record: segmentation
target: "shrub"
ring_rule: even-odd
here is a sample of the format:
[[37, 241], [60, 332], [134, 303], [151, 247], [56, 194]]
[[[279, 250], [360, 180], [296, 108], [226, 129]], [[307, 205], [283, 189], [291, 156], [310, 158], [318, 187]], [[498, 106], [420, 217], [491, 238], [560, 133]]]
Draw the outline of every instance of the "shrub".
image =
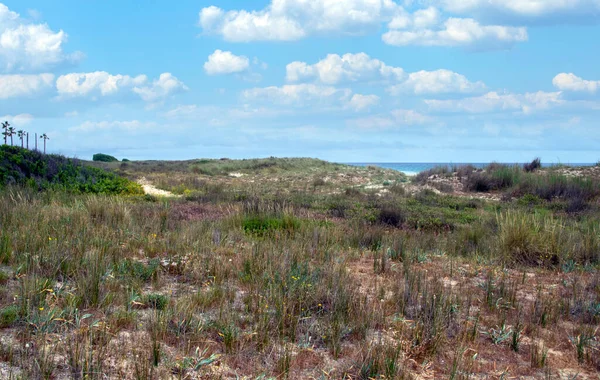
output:
[[542, 167], [540, 158], [535, 158], [534, 160], [529, 163], [525, 164], [524, 164], [523, 168], [525, 172], [533, 172]]
[[556, 198], [571, 200], [579, 198], [587, 202], [599, 195], [600, 191], [597, 181], [588, 178], [570, 177], [555, 173], [545, 175], [529, 175], [522, 179], [516, 188], [516, 193], [524, 194], [528, 193], [533, 194], [543, 199], [550, 201]]
[[16, 305], [12, 305], [4, 307], [0, 310], [0, 328], [4, 328], [12, 326], [18, 319], [19, 315], [19, 307]]
[[314, 188], [327, 185], [326, 184], [326, 181], [322, 178], [318, 178], [314, 179], [312, 184]]
[[550, 265], [555, 266], [559, 264], [567, 244], [567, 235], [563, 225], [552, 217], [535, 214], [511, 211], [498, 215], [499, 237], [499, 247], [507, 262], [534, 265]]
[[331, 216], [339, 218], [345, 218], [348, 216], [348, 212], [351, 208], [350, 204], [342, 198], [336, 198], [331, 200], [329, 204], [326, 206], [328, 211]]
[[472, 173], [476, 171], [476, 168], [472, 165], [464, 165], [459, 167], [455, 170], [459, 179], [468, 177]]
[[117, 175], [99, 168], [84, 165], [81, 161], [58, 155], [45, 155], [36, 151], [32, 151], [13, 146], [0, 146], [0, 188], [10, 184], [25, 186], [40, 190], [52, 189], [65, 190], [76, 193], [117, 194], [143, 194], [143, 190], [140, 185]]
[[425, 184], [430, 177], [436, 175], [441, 176], [445, 176], [451, 174], [448, 166], [442, 165], [443, 166], [438, 166], [418, 173], [418, 174], [411, 179], [413, 183], [421, 184]]
[[148, 294], [145, 298], [145, 302], [148, 307], [158, 310], [163, 310], [168, 306], [169, 302], [169, 300], [167, 296], [159, 294]]
[[520, 170], [517, 166], [511, 167], [507, 165], [492, 163], [486, 169], [486, 171], [482, 172], [475, 171], [468, 174], [464, 182], [464, 184], [467, 190], [475, 192], [485, 192], [510, 188], [519, 183], [521, 179], [520, 174]]
[[381, 206], [378, 217], [377, 219], [378, 223], [395, 227], [401, 227], [404, 222], [406, 221], [406, 217], [404, 212], [398, 207], [393, 205], [388, 204]]
[[263, 215], [253, 215], [245, 218], [242, 223], [242, 228], [247, 234], [259, 236], [264, 236], [276, 231], [281, 231], [291, 233], [300, 228], [300, 222], [292, 216], [275, 217]]
[[477, 192], [488, 192], [494, 188], [494, 182], [492, 178], [486, 173], [482, 172], [472, 172], [466, 179], [464, 185], [468, 191]]
[[100, 162], [117, 162], [120, 161], [116, 158], [106, 154], [98, 153], [93, 155], [93, 161]]

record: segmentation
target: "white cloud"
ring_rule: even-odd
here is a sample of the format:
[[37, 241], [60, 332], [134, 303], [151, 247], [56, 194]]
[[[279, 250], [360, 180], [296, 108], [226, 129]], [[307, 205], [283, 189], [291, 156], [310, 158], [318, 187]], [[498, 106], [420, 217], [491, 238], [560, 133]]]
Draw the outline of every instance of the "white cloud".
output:
[[448, 112], [487, 113], [506, 111], [521, 112], [525, 114], [529, 114], [537, 110], [543, 110], [563, 103], [564, 102], [561, 98], [561, 92], [544, 92], [540, 91], [535, 93], [515, 94], [510, 93], [500, 94], [496, 92], [490, 92], [481, 96], [454, 100], [424, 100], [432, 111]]
[[387, 129], [393, 127], [423, 125], [432, 123], [436, 120], [429, 116], [425, 115], [413, 110], [401, 109], [397, 109], [390, 112], [390, 115], [380, 115], [370, 116], [349, 121], [349, 125], [366, 129]]
[[84, 132], [91, 133], [89, 132], [109, 131], [114, 130], [132, 132], [142, 131], [159, 127], [155, 122], [143, 122], [136, 120], [130, 121], [103, 121], [99, 122], [87, 121], [77, 126], [69, 128], [69, 131], [74, 132]]
[[208, 75], [213, 75], [239, 73], [248, 70], [250, 63], [249, 59], [244, 56], [239, 56], [235, 55], [229, 51], [222, 51], [217, 49], [215, 52], [208, 57], [208, 61], [204, 65], [204, 69]]
[[279, 87], [274, 86], [261, 88], [254, 88], [243, 91], [242, 96], [246, 101], [257, 101], [270, 102], [285, 105], [289, 105], [304, 106], [310, 103], [315, 103], [319, 104], [330, 103], [346, 102], [351, 98], [352, 92], [348, 89], [339, 89], [329, 86], [323, 86], [312, 84], [297, 84], [293, 85], [286, 85]]
[[46, 24], [32, 24], [23, 19], [16, 13], [10, 10], [6, 5], [0, 3], [0, 66], [7, 71], [21, 71], [38, 70], [53, 66], [69, 61], [76, 61], [82, 58], [82, 53], [78, 52], [69, 55], [63, 51], [63, 46], [67, 40], [67, 34], [61, 30], [55, 32]]
[[17, 128], [21, 128], [26, 126], [32, 122], [34, 118], [32, 115], [28, 114], [19, 114], [14, 116], [10, 115], [5, 115], [0, 117], [0, 122], [8, 121], [13, 127]]
[[[268, 41], [293, 41], [317, 34], [334, 34], [357, 35], [372, 31], [377, 31], [383, 23], [387, 23], [390, 30], [381, 37], [386, 44], [397, 46], [415, 45], [434, 46], [460, 46], [481, 49], [495, 49], [508, 48], [516, 43], [526, 41], [528, 37], [526, 28], [498, 25], [484, 25], [472, 18], [452, 18], [444, 19], [441, 11], [432, 6], [409, 13], [397, 2], [390, 0], [273, 0], [266, 8], [257, 11], [237, 10], [226, 11], [215, 6], [202, 9], [199, 16], [199, 23], [205, 33], [221, 35], [225, 40], [235, 42]], [[450, 4], [439, 4], [443, 0], [422, 1], [427, 5], [432, 3], [446, 7]], [[478, 3], [479, 0], [460, 1]], [[403, 4], [409, 4], [413, 1], [404, 1]], [[298, 65], [297, 70], [303, 69]]]
[[380, 98], [375, 95], [370, 95], [354, 94], [348, 103], [348, 107], [356, 111], [361, 111], [366, 110], [370, 108], [379, 104]]
[[144, 101], [151, 102], [162, 100], [176, 93], [188, 90], [187, 86], [170, 73], [162, 73], [160, 77], [147, 86], [139, 86], [134, 88], [133, 91], [139, 95]]
[[470, 93], [483, 91], [486, 87], [483, 82], [471, 82], [463, 75], [447, 70], [442, 69], [434, 71], [422, 71], [411, 73], [405, 81], [399, 84], [390, 87], [388, 90], [391, 94], [396, 95], [405, 92], [412, 92], [418, 95], [427, 94], [454, 93]]
[[36, 95], [35, 94], [52, 88], [54, 80], [54, 75], [45, 73], [47, 74], [31, 75], [0, 75], [0, 99], [6, 99], [16, 97]]
[[288, 41], [301, 39], [311, 34], [327, 33], [342, 34], [360, 34], [370, 29], [375, 30], [382, 22], [387, 21], [401, 8], [393, 0], [273, 0], [264, 10], [254, 11], [238, 10], [226, 11], [214, 6], [205, 8], [200, 12], [199, 23], [206, 33], [222, 35], [225, 40], [239, 42], [245, 42], [261, 40], [266, 41]]
[[348, 121], [347, 123], [351, 126], [366, 129], [386, 129], [394, 126], [394, 121], [390, 117], [376, 116], [367, 116], [369, 117], [360, 118]]
[[[464, 18], [450, 18], [437, 28], [421, 28], [417, 27], [412, 29], [398, 30], [403, 28], [393, 29], [387, 32], [382, 36], [382, 40], [387, 44], [395, 46], [419, 45], [426, 46], [437, 46], [466, 47], [484, 50], [508, 48], [519, 42], [524, 42], [528, 40], [527, 28], [496, 25], [482, 25], [474, 19]], [[394, 24], [392, 21], [389, 27], [399, 27], [399, 23]]]
[[437, 8], [433, 7], [429, 7], [429, 8], [417, 10], [412, 15], [402, 10], [398, 11], [397, 13], [387, 26], [391, 29], [421, 29], [433, 27], [440, 24], [441, 14]]
[[600, 11], [600, 1], [596, 0], [434, 0], [434, 2], [451, 12], [465, 14], [483, 14], [481, 13], [495, 14], [498, 16], [509, 15], [522, 17], [535, 18], [553, 17], [555, 16], [564, 17], [569, 15], [592, 16], [597, 18]]
[[187, 117], [195, 115], [198, 111], [198, 109], [197, 105], [178, 105], [178, 106], [170, 110], [165, 113], [165, 116], [169, 118], [174, 118]]
[[60, 76], [57, 80], [57, 89], [59, 94], [65, 96], [84, 96], [92, 94], [98, 94], [104, 96], [115, 94], [124, 88], [129, 88], [143, 84], [147, 81], [147, 77], [143, 75], [135, 77], [131, 77], [127, 75], [112, 75], [106, 72], [100, 71], [99, 72], [81, 73], [73, 73]]
[[391, 112], [391, 113], [394, 118], [396, 122], [402, 125], [422, 125], [427, 123], [431, 123], [434, 119], [432, 117], [425, 115], [413, 110], [398, 109]]
[[557, 88], [564, 91], [587, 92], [592, 93], [596, 93], [597, 90], [600, 89], [600, 80], [598, 81], [585, 80], [577, 76], [572, 73], [561, 73], [554, 77], [553, 81], [553, 85]]
[[380, 99], [375, 95], [371, 95], [353, 94], [352, 90], [345, 88], [340, 88], [315, 84], [292, 84], [279, 87], [275, 86], [249, 89], [242, 92], [242, 97], [245, 102], [252, 103], [263, 103], [274, 104], [282, 106], [303, 107], [311, 106], [314, 110], [335, 109], [339, 110], [346, 109], [350, 109], [357, 112], [366, 110], [378, 104]]
[[344, 82], [375, 81], [387, 80], [396, 81], [403, 78], [404, 72], [402, 68], [388, 66], [380, 60], [371, 58], [366, 53], [359, 53], [357, 54], [345, 54], [342, 56], [335, 54], [330, 54], [325, 58], [315, 64], [311, 65], [304, 62], [293, 62], [287, 65], [286, 70], [286, 79], [290, 82], [296, 82], [315, 79], [325, 84], [336, 84]]
[[112, 75], [106, 72], [102, 72], [80, 73], [73, 73], [60, 76], [55, 82], [60, 98], [90, 96], [109, 96], [125, 91], [130, 91], [137, 94], [144, 100], [150, 102], [164, 98], [180, 90], [188, 89], [187, 87], [170, 73], [162, 73], [159, 78], [148, 84], [148, 78], [144, 75], [133, 77], [126, 75]]
[[457, 93], [470, 93], [484, 91], [485, 85], [481, 82], [470, 82], [465, 76], [448, 70], [422, 71], [406, 74], [402, 68], [390, 66], [379, 60], [370, 57], [364, 53], [342, 55], [330, 54], [325, 58], [314, 64], [296, 61], [286, 65], [286, 81], [291, 82], [313, 81], [328, 85], [354, 82], [383, 83], [389, 86], [388, 91], [394, 95], [406, 92], [412, 92], [416, 94]]

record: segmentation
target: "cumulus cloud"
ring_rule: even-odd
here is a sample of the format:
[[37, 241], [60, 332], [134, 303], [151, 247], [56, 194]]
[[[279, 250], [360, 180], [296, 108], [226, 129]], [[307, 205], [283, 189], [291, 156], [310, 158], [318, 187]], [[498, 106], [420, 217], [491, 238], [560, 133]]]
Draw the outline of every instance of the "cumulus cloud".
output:
[[181, 90], [187, 89], [186, 86], [170, 73], [162, 73], [159, 78], [150, 83], [146, 75], [141, 75], [134, 77], [126, 75], [113, 75], [103, 71], [98, 72], [84, 73], [73, 73], [60, 76], [56, 81], [56, 85], [58, 93], [61, 98], [91, 96], [108, 96], [123, 92], [132, 92], [138, 94], [144, 101], [151, 102], [162, 99]]
[[208, 75], [214, 75], [238, 73], [248, 70], [250, 63], [249, 59], [244, 56], [238, 56], [228, 51], [217, 50], [208, 57], [208, 61], [204, 65], [204, 69]]
[[564, 102], [561, 98], [561, 92], [546, 92], [541, 91], [533, 93], [517, 94], [508, 93], [500, 94], [496, 92], [490, 92], [481, 96], [461, 99], [443, 100], [424, 100], [432, 111], [447, 112], [464, 112], [476, 114], [508, 111], [521, 112], [525, 114], [530, 114], [537, 110], [543, 110], [563, 103]]
[[330, 54], [325, 58], [315, 64], [311, 65], [305, 62], [296, 61], [287, 65], [286, 70], [286, 79], [290, 82], [296, 82], [315, 79], [323, 83], [332, 85], [344, 82], [375, 81], [388, 80], [396, 81], [404, 78], [404, 72], [402, 68], [389, 66], [377, 59], [374, 59], [365, 53], [359, 53], [357, 54], [345, 54], [342, 56], [335, 54]]
[[134, 120], [130, 121], [100, 121], [102, 122], [87, 121], [79, 125], [69, 128], [69, 131], [74, 132], [86, 132], [88, 133], [92, 132], [109, 131], [114, 130], [132, 132], [141, 131], [156, 128], [157, 124], [153, 122], [142, 122], [138, 120]]
[[577, 76], [572, 73], [563, 73], [556, 75], [553, 79], [553, 85], [557, 88], [564, 91], [584, 92], [588, 92], [594, 94], [600, 87], [600, 80], [596, 81], [583, 79]]
[[404, 92], [412, 92], [418, 95], [427, 94], [456, 93], [471, 93], [483, 91], [486, 87], [483, 82], [471, 82], [463, 75], [447, 70], [442, 69], [434, 71], [422, 71], [411, 73], [405, 81], [399, 84], [390, 87], [389, 92], [394, 95], [397, 95]]
[[201, 10], [199, 17], [199, 24], [206, 33], [222, 35], [225, 40], [237, 42], [262, 41], [290, 41], [300, 39], [312, 34], [326, 33], [343, 34], [359, 34], [369, 30], [375, 30], [383, 22], [387, 21], [401, 7], [392, 0], [273, 0], [266, 8], [257, 11], [237, 10], [226, 11], [215, 6], [211, 6]]
[[[382, 24], [387, 23], [389, 31], [381, 37], [386, 44], [397, 46], [415, 45], [434, 46], [460, 46], [481, 49], [498, 49], [510, 47], [516, 43], [526, 41], [528, 37], [526, 28], [498, 25], [485, 25], [472, 18], [446, 18], [438, 8], [432, 6], [417, 10], [413, 13], [408, 12], [397, 2], [389, 0], [272, 0], [268, 6], [261, 10], [226, 10], [213, 6], [202, 9], [199, 15], [199, 24], [207, 34], [221, 35], [225, 40], [235, 42], [268, 41], [289, 41], [298, 40], [314, 34], [335, 34], [356, 35], [378, 30]], [[448, 8], [458, 8], [444, 3], [439, 5]], [[412, 3], [404, 0], [403, 4]]]
[[357, 112], [366, 110], [378, 104], [380, 99], [375, 95], [354, 94], [351, 89], [314, 84], [304, 83], [302, 84], [291, 84], [278, 87], [276, 86], [249, 89], [242, 92], [242, 96], [243, 100], [249, 103], [260, 103], [260, 102], [290, 107], [301, 107], [314, 106], [315, 110], [321, 110], [326, 108], [341, 109], [350, 109]]
[[56, 82], [58, 93], [65, 96], [84, 96], [92, 94], [105, 96], [117, 93], [124, 88], [130, 88], [135, 86], [144, 84], [148, 79], [144, 74], [136, 77], [131, 77], [127, 75], [112, 75], [102, 70], [97, 72], [83, 73], [72, 73], [60, 76]]
[[512, 17], [515, 21], [541, 20], [550, 20], [559, 22], [572, 21], [574, 16], [599, 19], [600, 3], [598, 0], [467, 0], [433, 0], [433, 3], [440, 6], [447, 11], [459, 14], [471, 14], [488, 18], [497, 18], [508, 19]]
[[369, 109], [375, 105], [379, 104], [380, 98], [375, 95], [370, 95], [354, 94], [348, 103], [348, 107], [356, 111], [361, 111]]
[[382, 83], [388, 86], [388, 92], [394, 95], [411, 92], [418, 95], [425, 94], [454, 93], [473, 93], [485, 90], [485, 84], [481, 82], [471, 82], [463, 75], [447, 70], [423, 71], [407, 74], [402, 68], [390, 66], [379, 60], [370, 57], [364, 53], [346, 54], [342, 56], [335, 54], [330, 54], [325, 58], [314, 64], [296, 61], [286, 65], [286, 81], [291, 82], [301, 82], [312, 81], [328, 85], [336, 85], [342, 83], [364, 82], [371, 83]]
[[32, 24], [21, 18], [19, 14], [10, 10], [6, 5], [0, 3], [0, 67], [7, 72], [18, 71], [40, 70], [66, 62], [74, 62], [82, 58], [83, 54], [79, 52], [69, 54], [63, 51], [63, 46], [67, 40], [67, 34], [62, 30], [54, 31], [46, 24]]
[[18, 128], [24, 127], [31, 123], [33, 121], [34, 117], [30, 114], [19, 114], [17, 115], [8, 115], [0, 116], [0, 120], [1, 122], [8, 121], [13, 127]]
[[52, 88], [54, 83], [54, 75], [45, 73], [47, 74], [31, 75], [0, 75], [0, 99], [6, 99], [15, 97], [32, 96], [36, 94]]
[[399, 22], [389, 24], [391, 30], [382, 35], [382, 39], [386, 44], [397, 46], [417, 45], [426, 46], [438, 46], [463, 47], [484, 50], [509, 48], [519, 42], [524, 42], [528, 40], [528, 34], [526, 28], [497, 25], [483, 25], [474, 19], [466, 18], [449, 18], [440, 25], [434, 28], [424, 28], [417, 26], [411, 28], [411, 23], [407, 24], [406, 28]]
[[155, 80], [150, 84], [143, 86], [137, 86], [132, 90], [141, 97], [145, 102], [153, 102], [165, 99], [169, 96], [180, 92], [188, 90], [187, 86], [170, 73], [162, 73], [159, 78]]

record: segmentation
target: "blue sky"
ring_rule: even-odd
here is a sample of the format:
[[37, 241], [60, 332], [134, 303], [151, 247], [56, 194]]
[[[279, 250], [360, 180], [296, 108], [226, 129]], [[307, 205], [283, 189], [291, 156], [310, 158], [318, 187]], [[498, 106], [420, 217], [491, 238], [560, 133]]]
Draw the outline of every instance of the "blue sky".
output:
[[275, 156], [308, 156], [343, 162], [523, 162], [538, 156], [545, 162], [595, 162], [600, 159], [600, 65], [600, 0], [383, 0], [157, 1], [147, 2], [56, 0], [0, 0], [0, 117], [20, 129], [49, 135], [48, 150], [87, 159], [97, 151], [131, 159], [245, 158]]

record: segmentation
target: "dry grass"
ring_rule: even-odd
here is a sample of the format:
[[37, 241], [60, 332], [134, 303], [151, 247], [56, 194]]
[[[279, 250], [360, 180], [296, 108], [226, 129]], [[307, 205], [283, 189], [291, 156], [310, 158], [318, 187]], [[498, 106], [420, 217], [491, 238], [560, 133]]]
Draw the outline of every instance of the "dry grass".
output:
[[[253, 170], [242, 177], [206, 176], [181, 172], [168, 189], [186, 185], [181, 198], [77, 196], [64, 193], [38, 193], [12, 188], [0, 194], [0, 326], [0, 376], [4, 378], [113, 378], [136, 379], [171, 378], [257, 378], [330, 379], [451, 378], [564, 377], [593, 378], [600, 369], [597, 326], [600, 322], [599, 221], [593, 202], [585, 213], [574, 216], [544, 204], [492, 203], [424, 192], [413, 195], [400, 191], [376, 192], [356, 186], [347, 192], [351, 169], [341, 174], [333, 167], [320, 172], [318, 186], [312, 169], [288, 170], [271, 174]], [[292, 192], [277, 192], [281, 178], [297, 178]], [[248, 187], [248, 178], [262, 178], [255, 188]], [[164, 173], [156, 172], [154, 179], [167, 178]]]

